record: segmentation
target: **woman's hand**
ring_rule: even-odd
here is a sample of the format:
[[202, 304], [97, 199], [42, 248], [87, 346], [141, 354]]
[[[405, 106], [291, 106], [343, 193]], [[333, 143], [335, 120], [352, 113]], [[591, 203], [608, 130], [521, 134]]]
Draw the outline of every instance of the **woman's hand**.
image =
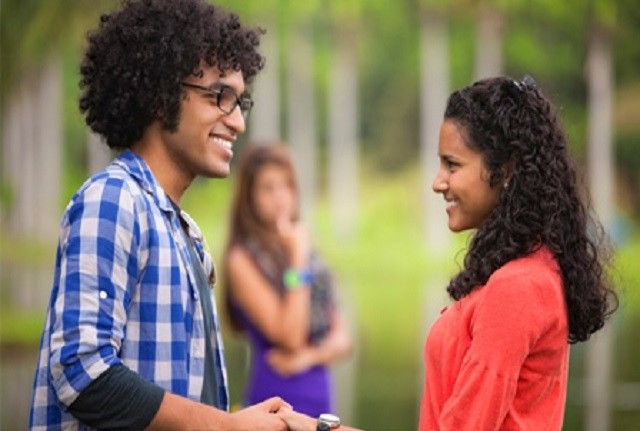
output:
[[[289, 427], [289, 431], [315, 431], [317, 428], [317, 419], [312, 418], [301, 413], [296, 412], [290, 408], [281, 408], [277, 414], [287, 425]], [[363, 431], [361, 430], [343, 425], [342, 425], [337, 429], [340, 431]]]
[[307, 263], [311, 247], [310, 244], [310, 236], [308, 230], [302, 224], [290, 220], [287, 215], [278, 219], [277, 224], [277, 231], [285, 246], [289, 257], [290, 266], [297, 268], [303, 268]]
[[305, 348], [294, 351], [290, 351], [277, 348], [273, 348], [267, 354], [267, 361], [272, 368], [279, 374], [285, 377], [301, 373], [309, 369], [316, 363], [314, 359], [313, 349], [309, 348]]
[[278, 411], [277, 415], [285, 422], [289, 429], [289, 431], [315, 431], [317, 424], [317, 420], [305, 415], [301, 413], [296, 412], [290, 408], [282, 408]]

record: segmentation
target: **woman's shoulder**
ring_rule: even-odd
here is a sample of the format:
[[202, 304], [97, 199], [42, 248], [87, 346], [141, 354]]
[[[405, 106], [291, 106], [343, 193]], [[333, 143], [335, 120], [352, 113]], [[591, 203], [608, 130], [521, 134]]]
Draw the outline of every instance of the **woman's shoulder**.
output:
[[226, 259], [229, 264], [235, 264], [239, 262], [245, 262], [243, 261], [251, 260], [249, 252], [247, 248], [243, 243], [239, 242], [235, 242], [230, 244], [227, 250], [226, 255]]
[[558, 301], [563, 301], [562, 277], [556, 258], [548, 247], [542, 246], [528, 255], [508, 262], [492, 274], [486, 284], [487, 292], [493, 292], [497, 294], [511, 294], [516, 293], [522, 301], [533, 301], [542, 300], [547, 303], [551, 296]]
[[495, 281], [507, 278], [510, 279], [516, 278], [535, 279], [547, 277], [556, 278], [560, 276], [560, 269], [557, 261], [551, 250], [545, 246], [541, 246], [528, 255], [509, 261], [497, 270], [491, 275], [490, 279]]

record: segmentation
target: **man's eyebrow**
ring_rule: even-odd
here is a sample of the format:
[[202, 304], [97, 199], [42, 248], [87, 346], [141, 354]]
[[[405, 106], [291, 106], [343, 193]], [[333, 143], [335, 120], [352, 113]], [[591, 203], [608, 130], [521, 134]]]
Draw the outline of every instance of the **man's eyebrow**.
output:
[[245, 87], [243, 92], [237, 92], [235, 88], [231, 85], [220, 80], [218, 80], [206, 87], [213, 90], [216, 89], [228, 88], [234, 91], [239, 97], [246, 96], [250, 96], [251, 94], [247, 88]]

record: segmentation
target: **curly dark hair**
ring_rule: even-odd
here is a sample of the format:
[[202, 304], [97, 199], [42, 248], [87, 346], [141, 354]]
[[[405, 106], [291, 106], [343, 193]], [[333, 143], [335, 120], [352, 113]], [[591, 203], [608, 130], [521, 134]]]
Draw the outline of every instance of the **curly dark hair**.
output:
[[119, 10], [101, 16], [99, 28], [88, 35], [88, 45], [82, 65], [80, 86], [83, 91], [79, 106], [92, 130], [106, 138], [107, 145], [112, 148], [127, 148], [142, 137], [144, 131], [154, 120], [160, 120], [165, 128], [172, 131], [177, 128], [180, 114], [180, 102], [185, 93], [180, 82], [189, 75], [201, 76], [200, 67], [202, 60], [223, 72], [231, 70], [241, 71], [247, 84], [264, 67], [264, 59], [257, 51], [260, 35], [264, 33], [262, 29], [246, 28], [241, 24], [237, 15], [228, 13], [217, 6], [210, 5], [201, 0], [125, 0]]
[[576, 171], [568, 154], [567, 140], [554, 108], [528, 76], [520, 83], [504, 76], [479, 81], [453, 93], [449, 98], [444, 117], [458, 126], [469, 146], [482, 154], [484, 163], [489, 173], [489, 185], [496, 188], [500, 182], [508, 181], [495, 206], [472, 238], [463, 268], [451, 281], [447, 290], [456, 301], [485, 284], [492, 273], [511, 260], [528, 255], [545, 244], [552, 252], [561, 268], [568, 318], [570, 343], [587, 340], [591, 334], [602, 327], [606, 318], [616, 310], [618, 301], [605, 270], [610, 254], [603, 230], [582, 198], [585, 192], [579, 186]]

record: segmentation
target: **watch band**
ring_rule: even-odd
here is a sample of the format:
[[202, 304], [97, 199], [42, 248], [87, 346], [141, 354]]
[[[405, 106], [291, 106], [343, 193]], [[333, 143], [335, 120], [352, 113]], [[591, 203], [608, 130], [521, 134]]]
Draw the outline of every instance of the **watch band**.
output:
[[288, 290], [294, 290], [299, 287], [305, 285], [310, 285], [313, 281], [314, 277], [312, 272], [308, 270], [301, 270], [299, 271], [293, 268], [288, 268], [283, 275], [283, 282], [285, 286]]

